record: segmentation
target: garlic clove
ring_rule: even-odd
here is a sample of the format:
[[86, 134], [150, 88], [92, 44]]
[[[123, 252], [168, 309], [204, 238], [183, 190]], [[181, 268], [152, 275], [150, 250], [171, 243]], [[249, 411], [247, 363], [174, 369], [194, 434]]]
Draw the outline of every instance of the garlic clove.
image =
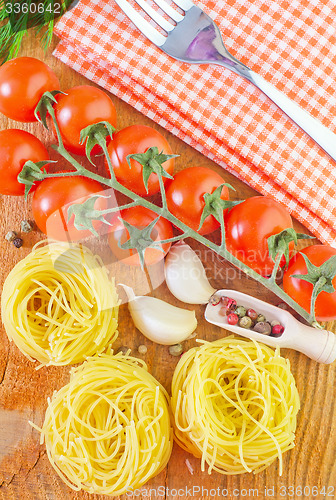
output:
[[160, 299], [148, 296], [136, 296], [131, 288], [125, 285], [122, 285], [128, 297], [129, 301], [128, 305], [131, 316], [135, 325], [143, 335], [154, 342], [164, 345], [174, 345], [188, 339], [197, 327], [197, 322], [195, 312], [176, 307]]
[[201, 261], [191, 247], [182, 240], [171, 248], [165, 260], [165, 277], [167, 285], [171, 293], [177, 298], [183, 302], [190, 304], [207, 304], [210, 298], [216, 291], [210, 284], [206, 276], [205, 270]]

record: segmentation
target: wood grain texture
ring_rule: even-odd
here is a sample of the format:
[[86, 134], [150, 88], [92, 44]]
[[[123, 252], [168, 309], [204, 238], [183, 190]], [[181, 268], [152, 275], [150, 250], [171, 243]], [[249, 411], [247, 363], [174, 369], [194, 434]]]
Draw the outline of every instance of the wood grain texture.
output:
[[[200, 470], [200, 461], [175, 446], [167, 469], [147, 484], [140, 495], [123, 497], [148, 499], [165, 498], [173, 500], [180, 498], [192, 498], [205, 500], [211, 498], [334, 498], [336, 482], [335, 450], [336, 446], [336, 419], [334, 419], [336, 392], [335, 364], [330, 366], [320, 365], [293, 351], [283, 350], [283, 354], [289, 358], [299, 391], [301, 402], [295, 448], [284, 455], [284, 474], [279, 478], [277, 462], [258, 475], [224, 476], [217, 473], [210, 475]], [[69, 367], [51, 367], [36, 371], [33, 363], [29, 362], [8, 339], [2, 328], [1, 333], [0, 356], [0, 500], [68, 500], [101, 499], [105, 497], [70, 490], [60, 479], [49, 464], [44, 447], [39, 445], [39, 434], [28, 424], [28, 420], [42, 424], [47, 398], [69, 380]], [[166, 136], [174, 152], [180, 155], [176, 165], [178, 169], [194, 165], [203, 165], [214, 169], [236, 188], [235, 198], [243, 198], [255, 195], [254, 191], [120, 100], [112, 96], [117, 109], [119, 129], [137, 123], [152, 125]], [[30, 204], [17, 197], [1, 197], [1, 238], [0, 242], [1, 260], [1, 286], [11, 268], [30, 251], [33, 244], [44, 237], [37, 231], [24, 236], [24, 246], [19, 250], [3, 239], [8, 230], [19, 230], [21, 219], [31, 218]], [[122, 305], [120, 310], [119, 335], [116, 347], [123, 345], [132, 348], [132, 353], [137, 355], [137, 347], [141, 344], [148, 346], [148, 353], [143, 358], [148, 364], [150, 372], [170, 391], [170, 383], [177, 359], [169, 355], [167, 347], [153, 344], [142, 336], [133, 326], [126, 307]], [[119, 280], [134, 285], [138, 292], [146, 293], [152, 289], [152, 294], [180, 306], [169, 293], [163, 282], [162, 266], [158, 265], [148, 275], [114, 262], [104, 237], [91, 245], [103, 258], [106, 264]], [[252, 280], [247, 278], [220, 259], [196, 244], [214, 286], [222, 288], [227, 286], [250, 293], [276, 304], [280, 301]], [[33, 36], [26, 42], [21, 54], [41, 58], [55, 70], [61, 81], [62, 89], [89, 82], [51, 56], [51, 49], [45, 55], [39, 48]], [[50, 146], [51, 138], [38, 124], [20, 124], [0, 116], [0, 128], [21, 128], [33, 133]], [[203, 308], [197, 307], [198, 337], [213, 340], [225, 335], [223, 331], [206, 323], [202, 316]], [[191, 463], [193, 474], [186, 467], [186, 458]], [[186, 348], [195, 345], [195, 339], [186, 343]], [[295, 222], [296, 229], [303, 232], [304, 228]], [[326, 325], [335, 331], [335, 323]], [[53, 159], [57, 155], [49, 148]]]

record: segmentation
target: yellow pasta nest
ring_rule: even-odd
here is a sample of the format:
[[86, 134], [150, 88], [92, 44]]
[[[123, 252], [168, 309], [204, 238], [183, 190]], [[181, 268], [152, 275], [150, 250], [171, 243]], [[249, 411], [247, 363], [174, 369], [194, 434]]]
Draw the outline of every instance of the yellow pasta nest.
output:
[[102, 261], [87, 248], [79, 245], [70, 245], [66, 243], [37, 244], [30, 254], [18, 263], [9, 274], [4, 284], [1, 301], [2, 319], [9, 339], [13, 340], [22, 353], [32, 361], [37, 360], [43, 365], [66, 365], [81, 362], [91, 355], [101, 352], [117, 338], [118, 307], [118, 298], [114, 282], [110, 280]]
[[42, 429], [31, 424], [41, 432], [41, 443], [45, 440], [48, 457], [53, 467], [62, 479], [73, 489], [114, 496], [121, 495], [141, 486], [165, 467], [171, 455], [173, 438], [168, 402], [168, 395], [163, 387], [149, 374], [145, 363], [120, 353], [115, 356], [104, 354], [91, 358], [78, 367], [72, 370], [70, 382], [55, 394], [49, 403]]
[[259, 472], [267, 467], [278, 457], [280, 465], [278, 474], [282, 474], [282, 453], [293, 448], [296, 428], [296, 418], [300, 405], [298, 393], [288, 360], [280, 356], [280, 352], [257, 342], [230, 336], [212, 343], [206, 342], [200, 347], [193, 348], [183, 355], [176, 368], [172, 382], [172, 410], [175, 422], [175, 439], [181, 447], [202, 459], [201, 467], [204, 472], [206, 463], [210, 474], [212, 469], [221, 473], [231, 475], [254, 471]]

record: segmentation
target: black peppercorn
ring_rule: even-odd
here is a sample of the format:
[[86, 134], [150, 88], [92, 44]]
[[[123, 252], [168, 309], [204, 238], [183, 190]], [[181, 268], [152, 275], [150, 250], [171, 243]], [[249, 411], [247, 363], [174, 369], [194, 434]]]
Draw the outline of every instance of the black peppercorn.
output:
[[22, 239], [18, 237], [19, 238], [15, 238], [13, 241], [13, 245], [17, 248], [18, 248], [22, 247], [23, 243], [23, 240]]

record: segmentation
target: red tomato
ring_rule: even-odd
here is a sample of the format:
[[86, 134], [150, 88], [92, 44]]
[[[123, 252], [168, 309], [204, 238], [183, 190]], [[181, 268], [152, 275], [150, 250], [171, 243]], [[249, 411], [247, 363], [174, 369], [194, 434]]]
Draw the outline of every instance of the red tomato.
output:
[[[205, 206], [204, 195], [206, 193], [212, 194], [225, 181], [222, 177], [211, 169], [204, 167], [191, 167], [180, 171], [175, 175], [173, 180], [169, 184], [166, 192], [168, 207], [172, 214], [189, 227], [203, 235], [210, 233], [217, 229], [221, 225], [211, 214], [206, 218], [200, 230], [198, 231], [202, 213]], [[230, 198], [227, 186], [223, 186], [221, 197], [224, 201]]]
[[[63, 177], [46, 179], [41, 182], [35, 191], [32, 202], [32, 210], [35, 221], [39, 229], [51, 239], [66, 241], [77, 241], [93, 235], [89, 230], [79, 230], [74, 227], [74, 215], [68, 221], [67, 211], [69, 206], [75, 203], [82, 203], [88, 199], [92, 194], [102, 193], [104, 189], [102, 185], [94, 180], [79, 176], [73, 177]], [[95, 209], [107, 209], [107, 198], [100, 198], [96, 200]], [[98, 231], [103, 223], [100, 220], [93, 223], [94, 228]]]
[[[25, 131], [16, 129], [0, 130], [0, 193], [6, 195], [16, 195], [14, 196], [24, 195], [25, 189], [25, 185], [18, 182], [17, 177], [26, 161], [30, 160], [36, 162], [48, 160], [48, 153], [41, 141], [31, 134]], [[45, 168], [47, 171], [48, 167], [46, 164]]]
[[[151, 127], [140, 125], [134, 125], [125, 128], [114, 134], [113, 138], [108, 147], [109, 154], [117, 180], [123, 185], [134, 192], [145, 197], [159, 192], [159, 181], [157, 175], [152, 173], [148, 180], [148, 192], [147, 192], [142, 177], [143, 167], [140, 163], [133, 159], [130, 160], [131, 168], [129, 166], [126, 157], [131, 154], [137, 154], [144, 153], [150, 148], [156, 146], [159, 151], [169, 155], [172, 154], [171, 148], [165, 138], [157, 131]], [[169, 174], [172, 174], [174, 169], [174, 159], [169, 159], [161, 165]], [[109, 174], [109, 168], [105, 159], [106, 170]], [[167, 178], [163, 177], [163, 181], [166, 182]]]
[[[286, 293], [292, 297], [298, 304], [308, 312], [310, 312], [310, 304], [313, 287], [313, 285], [301, 279], [291, 277], [292, 275], [301, 274], [307, 274], [307, 268], [304, 259], [300, 253], [297, 253], [290, 261], [288, 268], [285, 272], [283, 278], [283, 287]], [[330, 293], [323, 291], [318, 295], [315, 304], [315, 313], [317, 321], [327, 321], [336, 319], [336, 292]], [[312, 245], [299, 251], [307, 256], [313, 265], [318, 266], [322, 265], [328, 259], [336, 254], [336, 249], [326, 245]], [[332, 281], [334, 287], [336, 288], [336, 276]]]
[[[262, 196], [258, 196], [249, 198], [240, 204], [233, 207], [227, 214], [225, 218], [226, 238], [227, 250], [244, 263], [261, 275], [266, 276], [271, 275], [274, 265], [274, 263], [269, 255], [267, 240], [271, 235], [275, 235], [288, 228], [292, 228], [292, 220], [290, 215], [282, 205], [272, 199]], [[294, 246], [291, 242], [290, 248], [291, 252]], [[286, 264], [284, 258], [280, 265]]]
[[[109, 245], [114, 254], [119, 260], [128, 265], [140, 265], [139, 255], [136, 250], [127, 250], [121, 249], [119, 245], [125, 243], [129, 237], [128, 231], [118, 217], [120, 217], [130, 224], [139, 228], [143, 228], [149, 225], [157, 216], [153, 211], [141, 206], [136, 206], [122, 211], [119, 215], [114, 217], [112, 221], [112, 225], [109, 231], [108, 239]], [[165, 219], [161, 217], [152, 230], [151, 237], [156, 241], [168, 239], [173, 236], [173, 232], [171, 223]], [[161, 246], [162, 250], [155, 248], [146, 248], [144, 256], [146, 266], [154, 264], [163, 259], [169, 250], [171, 243], [166, 243]]]
[[43, 62], [37, 59], [30, 57], [21, 57], [10, 60], [0, 67], [0, 111], [9, 118], [23, 122], [31, 122], [36, 121], [34, 111], [43, 93], [47, 91], [58, 90], [60, 86], [58, 79], [52, 70]]
[[[56, 96], [57, 102], [54, 107], [56, 119], [58, 123], [65, 148], [72, 153], [85, 156], [85, 143], [80, 145], [80, 134], [81, 130], [92, 124], [102, 121], [108, 121], [114, 128], [116, 125], [116, 111], [113, 103], [109, 96], [101, 90], [95, 87], [87, 85], [74, 87], [67, 91], [67, 94], [59, 94]], [[98, 153], [100, 148], [96, 145], [92, 151], [93, 155]]]

